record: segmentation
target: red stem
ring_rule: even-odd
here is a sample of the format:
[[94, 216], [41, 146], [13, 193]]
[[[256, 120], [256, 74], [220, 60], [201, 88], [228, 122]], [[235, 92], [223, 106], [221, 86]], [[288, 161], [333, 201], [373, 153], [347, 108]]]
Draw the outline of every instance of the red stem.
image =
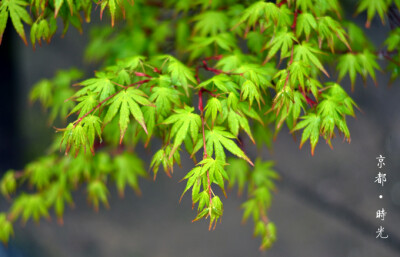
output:
[[147, 80], [142, 80], [135, 83], [129, 85], [124, 89], [122, 89], [107, 97], [107, 98], [100, 102], [93, 108], [88, 112], [86, 113], [75, 122], [74, 127], [74, 128], [86, 117], [91, 113], [100, 108], [102, 104], [103, 104], [112, 98], [123, 90], [127, 90], [125, 89], [133, 86], [136, 85], [141, 85], [145, 83], [150, 81], [150, 79], [145, 79]]
[[297, 18], [299, 11], [296, 9], [294, 13], [294, 18], [291, 28], [293, 32], [293, 33], [297, 33], [296, 32]]
[[[201, 120], [202, 124], [202, 128], [203, 146], [203, 159], [205, 159], [208, 157], [206, 149], [205, 129], [204, 111], [202, 94], [205, 90], [203, 88], [199, 90], [198, 95], [199, 99], [198, 108], [200, 112]], [[209, 197], [209, 215], [211, 215], [212, 198], [211, 185], [210, 181], [209, 170], [207, 170], [207, 182]]]
[[135, 72], [135, 75], [141, 77], [146, 77], [151, 78], [153, 77], [149, 75], [144, 73], [139, 72]]
[[287, 0], [283, 0], [283, 1], [276, 5], [279, 7], [283, 6], [282, 5], [287, 3]]
[[203, 68], [208, 71], [212, 72], [217, 75], [221, 74], [232, 75], [236, 75], [243, 76], [243, 73], [236, 73], [226, 72], [222, 70], [217, 69], [209, 67], [206, 60], [204, 60], [202, 61], [203, 65], [199, 67]]

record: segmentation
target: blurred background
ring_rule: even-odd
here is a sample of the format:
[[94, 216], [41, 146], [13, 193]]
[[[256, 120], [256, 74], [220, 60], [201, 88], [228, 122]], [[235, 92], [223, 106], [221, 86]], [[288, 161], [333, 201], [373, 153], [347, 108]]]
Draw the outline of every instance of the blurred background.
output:
[[[186, 184], [178, 182], [192, 165], [189, 159], [184, 157], [182, 169], [176, 169], [172, 179], [160, 174], [155, 182], [146, 179], [141, 182], [142, 196], [138, 197], [130, 189], [126, 192], [124, 200], [118, 197], [114, 185], [111, 186], [110, 209], [95, 213], [86, 203], [86, 193], [84, 189], [74, 194], [75, 208], [66, 210], [63, 226], [58, 225], [55, 218], [50, 221], [42, 220], [39, 225], [30, 221], [24, 226], [16, 222], [15, 235], [7, 247], [0, 245], [0, 256], [42, 256], [77, 256], [157, 256], [234, 256], [307, 257], [312, 256], [335, 257], [400, 257], [400, 85], [398, 80], [388, 87], [390, 74], [378, 73], [376, 86], [369, 79], [366, 84], [358, 77], [354, 92], [350, 92], [350, 84], [347, 78], [341, 83], [362, 110], [356, 112], [357, 118], [348, 120], [352, 143], [346, 143], [339, 137], [333, 140], [333, 150], [321, 140], [312, 158], [308, 143], [300, 151], [299, 144], [285, 129], [279, 134], [272, 151], [264, 148], [262, 152], [263, 159], [275, 159], [277, 170], [282, 176], [269, 213], [269, 218], [277, 224], [278, 240], [271, 249], [264, 253], [258, 250], [260, 243], [258, 238], [253, 238], [253, 224], [241, 224], [242, 213], [240, 206], [245, 196], [237, 197], [236, 190], [230, 191], [224, 202], [224, 217], [214, 231], [208, 231], [207, 221], [191, 223], [196, 214], [191, 208], [190, 197], [185, 197], [179, 205], [179, 198]], [[34, 51], [20, 40], [13, 29], [8, 26], [0, 50], [0, 76], [2, 88], [0, 98], [0, 170], [3, 174], [8, 168], [21, 169], [30, 161], [43, 154], [50, 143], [54, 129], [48, 125], [46, 113], [37, 105], [29, 105], [28, 96], [31, 86], [40, 79], [53, 77], [57, 70], [75, 67], [85, 70], [89, 77], [97, 66], [83, 62], [84, 47], [88, 41], [89, 23], [82, 34], [71, 28], [63, 39], [57, 34], [50, 44], [39, 47]], [[379, 47], [386, 37], [390, 27], [375, 19], [366, 33]], [[387, 181], [383, 187], [373, 182], [379, 171], [387, 174]], [[382, 225], [385, 229], [388, 239], [376, 239], [376, 230]], [[376, 218], [376, 211], [383, 208], [388, 212], [384, 222]], [[380, 155], [386, 156], [384, 169], [378, 169], [376, 157]], [[367, 17], [360, 15], [354, 19], [349, 12], [348, 17], [362, 25]], [[148, 163], [151, 155], [142, 151], [141, 157]], [[353, 3], [344, 3], [344, 9], [354, 10]], [[1, 199], [0, 208], [8, 208], [7, 200]], [[249, 152], [249, 157], [254, 158], [257, 154]], [[387, 63], [381, 60], [379, 64], [383, 67]]]

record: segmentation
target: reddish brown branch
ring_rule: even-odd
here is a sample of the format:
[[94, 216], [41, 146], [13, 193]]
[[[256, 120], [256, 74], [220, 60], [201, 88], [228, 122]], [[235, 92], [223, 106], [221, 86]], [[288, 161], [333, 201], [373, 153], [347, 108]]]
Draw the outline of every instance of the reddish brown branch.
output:
[[287, 66], [287, 76], [285, 81], [284, 88], [286, 87], [288, 81], [290, 76], [290, 72], [289, 68], [290, 66], [293, 62], [293, 49], [294, 49], [292, 45], [291, 54], [291, 58]]
[[[211, 72], [212, 72], [217, 75], [221, 74], [232, 75], [236, 75], [243, 76], [243, 73], [236, 73], [226, 72], [222, 70], [213, 68], [208, 66], [207, 61], [205, 60], [203, 60], [201, 66], [197, 66], [199, 67]], [[213, 57], [216, 58], [218, 57]]]
[[291, 28], [294, 34], [296, 33], [297, 19], [298, 15], [300, 11], [297, 10], [299, 9], [295, 9], [294, 16], [294, 18]]
[[196, 80], [198, 84], [200, 84], [199, 71], [199, 66], [196, 67], [195, 76]]
[[383, 54], [383, 57], [389, 61], [397, 65], [398, 66], [400, 66], [400, 62], [397, 61], [393, 59], [390, 55], [386, 54]]
[[306, 100], [307, 103], [311, 108], [316, 106], [317, 104], [317, 102], [312, 99], [308, 96], [309, 92], [309, 90], [303, 90], [303, 89], [300, 85], [299, 90]]
[[106, 102], [112, 98], [123, 90], [125, 90], [130, 87], [137, 85], [141, 85], [150, 81], [150, 79], [145, 79], [147, 80], [142, 80], [131, 84], [127, 86], [126, 87], [126, 88], [120, 90], [109, 96], [105, 99], [100, 102], [93, 108], [88, 112], [86, 113], [76, 121], [75, 120], [74, 128], [86, 117], [91, 113], [98, 109], [99, 108]]
[[145, 77], [152, 78], [152, 76], [148, 75], [149, 74], [138, 72], [133, 73], [137, 76], [141, 77]]
[[206, 57], [205, 60], [218, 60], [222, 59], [223, 55], [218, 55], [214, 56]]
[[[200, 112], [202, 126], [202, 130], [203, 150], [203, 159], [205, 159], [208, 157], [206, 147], [205, 131], [205, 127], [204, 110], [202, 93], [204, 92], [204, 89], [200, 89], [198, 93], [199, 100], [198, 107], [198, 108]], [[211, 184], [210, 181], [209, 170], [207, 170], [207, 184], [209, 196], [209, 215], [211, 216], [212, 196]]]
[[287, 0], [284, 0], [282, 1], [278, 4], [276, 5], [279, 7], [283, 6], [282, 5], [287, 3]]

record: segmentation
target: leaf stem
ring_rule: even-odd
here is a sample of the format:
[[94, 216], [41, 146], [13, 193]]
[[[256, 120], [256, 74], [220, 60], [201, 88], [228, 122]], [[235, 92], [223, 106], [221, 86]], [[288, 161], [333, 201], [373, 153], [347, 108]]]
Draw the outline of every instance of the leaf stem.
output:
[[[203, 88], [201, 89], [200, 89], [198, 93], [199, 101], [198, 108], [200, 112], [202, 126], [202, 130], [203, 150], [203, 160], [207, 158], [208, 157], [206, 148], [205, 129], [204, 109], [203, 104], [203, 99], [202, 94], [204, 90]], [[209, 215], [211, 218], [212, 204], [212, 192], [210, 180], [209, 170], [207, 170], [207, 182], [209, 198]]]
[[[290, 66], [293, 62], [293, 52], [294, 48], [292, 45], [291, 54], [291, 58], [288, 64], [286, 69], [289, 69]], [[285, 82], [284, 87], [285, 88], [288, 82], [290, 75], [290, 70], [288, 70]]]
[[91, 113], [98, 109], [106, 102], [115, 96], [122, 91], [125, 90], [130, 87], [137, 85], [141, 85], [150, 81], [150, 79], [145, 79], [147, 80], [142, 80], [131, 84], [109, 96], [97, 104], [96, 106], [86, 113], [84, 115], [74, 122], [74, 128], [86, 117]]
[[217, 75], [221, 74], [230, 75], [236, 75], [243, 76], [243, 73], [234, 73], [228, 72], [218, 69], [213, 68], [208, 66], [207, 61], [208, 60], [203, 60], [201, 66], [197, 66], [200, 68], [202, 68], [208, 71], [212, 72]]

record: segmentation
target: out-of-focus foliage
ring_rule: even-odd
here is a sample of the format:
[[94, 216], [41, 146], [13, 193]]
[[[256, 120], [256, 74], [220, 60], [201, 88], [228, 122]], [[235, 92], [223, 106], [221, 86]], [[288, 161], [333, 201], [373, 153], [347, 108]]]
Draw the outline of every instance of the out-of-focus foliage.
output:
[[[38, 101], [49, 111], [49, 122], [56, 125], [58, 133], [48, 155], [28, 164], [23, 171], [7, 171], [0, 183], [1, 193], [7, 198], [14, 198], [9, 211], [0, 214], [0, 239], [5, 243], [13, 233], [12, 223], [21, 218], [23, 222], [49, 217], [52, 208], [61, 223], [65, 205], [73, 205], [72, 192], [81, 186], [86, 186], [88, 202], [97, 210], [102, 206], [109, 207], [109, 186], [113, 181], [122, 197], [127, 185], [140, 194], [139, 178], [147, 176], [145, 165], [135, 151], [137, 144], [150, 148], [153, 155], [150, 165], [155, 180], [161, 166], [167, 176], [172, 176], [175, 164], [180, 165], [181, 155], [186, 151], [193, 160], [193, 167], [183, 178], [186, 184], [182, 197], [191, 192], [193, 207], [197, 204], [197, 214], [193, 220], [209, 218], [209, 229], [214, 228], [223, 215], [223, 200], [221, 193], [226, 197], [226, 185], [237, 186], [239, 193], [247, 192], [247, 198], [242, 206], [244, 211], [243, 220], [252, 219], [254, 224], [254, 235], [261, 237], [261, 249], [268, 249], [277, 238], [275, 224], [267, 217], [276, 181], [279, 177], [273, 167], [273, 161], [264, 161], [246, 153], [250, 142], [260, 148], [264, 145], [271, 147], [272, 138], [285, 126], [293, 133], [301, 133], [300, 147], [309, 140], [312, 155], [321, 137], [330, 145], [333, 138], [339, 133], [350, 142], [350, 133], [346, 121], [348, 116], [355, 116], [356, 104], [339, 83], [348, 76], [354, 88], [358, 78], [376, 80], [376, 72], [380, 69], [378, 58], [384, 56], [389, 62], [388, 68], [394, 81], [399, 75], [400, 31], [391, 19], [392, 30], [385, 42], [385, 50], [377, 51], [365, 35], [362, 28], [345, 19], [338, 0], [279, 0], [275, 2], [222, 0], [139, 1], [109, 0], [96, 1], [54, 0], [1, 0], [0, 5], [0, 38], [6, 26], [11, 24], [27, 45], [24, 24], [29, 25], [32, 45], [50, 40], [57, 30], [57, 18], [63, 21], [65, 34], [70, 24], [80, 30], [84, 19], [89, 23], [92, 11], [109, 14], [111, 24], [91, 29], [85, 59], [97, 63], [100, 67], [93, 76], [82, 80], [83, 74], [75, 69], [58, 72], [53, 79], [40, 81], [33, 88], [30, 96], [31, 102]], [[387, 13], [400, 7], [398, 0], [360, 0], [356, 13], [367, 12], [367, 28], [375, 15], [384, 21]], [[29, 184], [33, 190], [22, 193], [23, 184]], [[338, 78], [334, 77], [332, 66], [336, 67]], [[161, 146], [154, 148], [153, 141], [161, 142]], [[60, 148], [65, 154], [57, 154]]]

